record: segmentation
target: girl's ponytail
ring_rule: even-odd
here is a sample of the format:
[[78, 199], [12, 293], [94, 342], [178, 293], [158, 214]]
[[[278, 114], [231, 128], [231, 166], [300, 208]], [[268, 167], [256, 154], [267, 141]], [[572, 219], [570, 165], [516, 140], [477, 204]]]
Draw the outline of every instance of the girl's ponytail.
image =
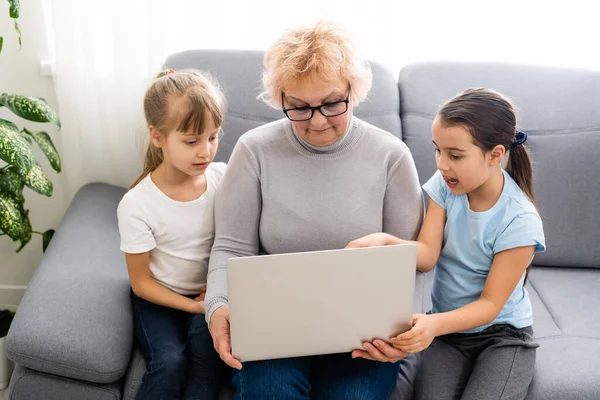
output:
[[151, 143], [149, 143], [146, 153], [142, 172], [138, 178], [133, 183], [130, 188], [134, 187], [138, 184], [148, 175], [158, 168], [163, 161], [163, 157], [162, 150]]
[[509, 149], [508, 158], [506, 168], [507, 172], [535, 205], [535, 199], [533, 183], [533, 172], [531, 159], [528, 151], [524, 144], [527, 139], [527, 135], [522, 132], [517, 132], [515, 141]]

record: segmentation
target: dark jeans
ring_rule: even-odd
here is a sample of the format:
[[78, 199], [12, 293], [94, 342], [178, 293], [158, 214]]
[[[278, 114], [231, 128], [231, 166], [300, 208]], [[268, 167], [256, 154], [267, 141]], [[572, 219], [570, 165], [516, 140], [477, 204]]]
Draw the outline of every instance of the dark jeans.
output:
[[146, 362], [147, 370], [136, 398], [141, 400], [216, 399], [219, 387], [224, 379], [230, 380], [231, 375], [230, 370], [220, 359], [214, 348], [212, 339], [203, 315], [195, 315], [151, 303], [138, 297], [131, 291], [131, 299], [134, 318], [136, 343]]
[[399, 363], [384, 363], [362, 359], [352, 359], [350, 353], [249, 362], [244, 363], [241, 371], [234, 371], [235, 400], [276, 400], [308, 399], [329, 400], [387, 400], [394, 385], [399, 367]]

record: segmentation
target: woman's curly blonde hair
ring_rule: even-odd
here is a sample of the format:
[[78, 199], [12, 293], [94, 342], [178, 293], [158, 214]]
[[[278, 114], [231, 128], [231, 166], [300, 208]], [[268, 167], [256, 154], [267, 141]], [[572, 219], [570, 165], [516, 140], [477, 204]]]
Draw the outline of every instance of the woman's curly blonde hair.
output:
[[287, 30], [280, 38], [266, 53], [264, 58], [263, 91], [259, 97], [267, 104], [275, 108], [281, 108], [281, 94], [284, 87], [295, 84], [299, 81], [311, 77], [315, 77], [325, 82], [335, 82], [341, 80], [347, 80], [351, 87], [351, 99], [355, 106], [365, 99], [371, 87], [372, 81], [372, 74], [369, 64], [357, 58], [350, 40], [337, 28], [329, 22], [319, 21], [313, 27]]

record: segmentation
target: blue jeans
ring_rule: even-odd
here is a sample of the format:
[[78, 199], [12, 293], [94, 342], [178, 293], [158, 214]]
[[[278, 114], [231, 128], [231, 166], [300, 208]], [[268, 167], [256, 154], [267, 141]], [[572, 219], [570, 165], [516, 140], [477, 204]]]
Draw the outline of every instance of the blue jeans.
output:
[[141, 400], [216, 399], [219, 387], [230, 372], [228, 368], [220, 359], [214, 348], [212, 339], [203, 315], [195, 315], [151, 303], [138, 297], [131, 291], [131, 300], [133, 309], [136, 343], [146, 362], [147, 371], [144, 376], [136, 398]]
[[399, 363], [384, 363], [362, 359], [352, 359], [350, 353], [249, 362], [244, 363], [241, 371], [234, 370], [233, 382], [236, 400], [272, 399], [283, 400], [309, 399], [344, 400], [387, 400], [395, 383], [399, 368]]

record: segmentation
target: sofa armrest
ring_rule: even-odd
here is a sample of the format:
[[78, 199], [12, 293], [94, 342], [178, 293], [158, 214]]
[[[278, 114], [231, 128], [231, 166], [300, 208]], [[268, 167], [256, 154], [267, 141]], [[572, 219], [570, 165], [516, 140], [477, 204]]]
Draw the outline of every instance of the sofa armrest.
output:
[[5, 342], [6, 355], [16, 363], [31, 369], [65, 377], [100, 383], [114, 382], [124, 376], [130, 358], [133, 340], [133, 322], [129, 297], [130, 288], [124, 258], [119, 249], [119, 237], [116, 210], [125, 189], [105, 184], [88, 184], [77, 193], [32, 279], [19, 307]]

